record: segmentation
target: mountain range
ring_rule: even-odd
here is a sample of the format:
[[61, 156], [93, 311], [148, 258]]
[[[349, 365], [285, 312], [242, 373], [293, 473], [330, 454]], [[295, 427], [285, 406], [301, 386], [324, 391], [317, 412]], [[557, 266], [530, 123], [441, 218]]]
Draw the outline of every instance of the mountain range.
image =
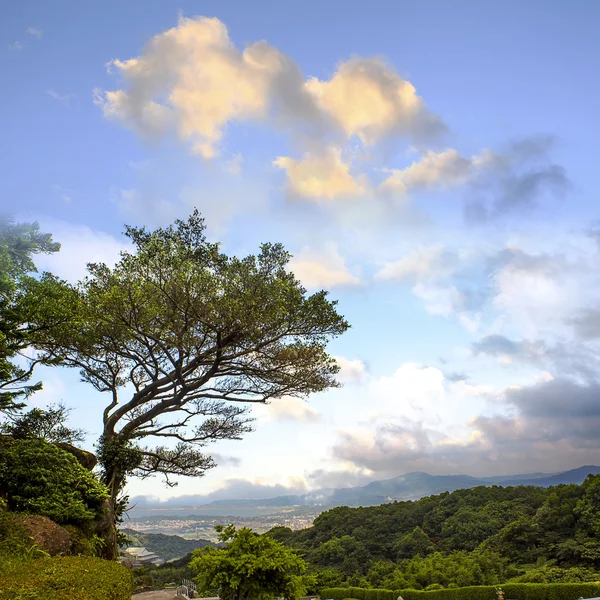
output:
[[[353, 487], [315, 490], [301, 495], [285, 495], [262, 499], [224, 499], [206, 502], [206, 496], [192, 495], [177, 497], [155, 506], [169, 508], [187, 507], [228, 508], [315, 506], [326, 508], [338, 506], [373, 506], [393, 501], [416, 500], [423, 497], [468, 488], [497, 485], [502, 486], [528, 485], [547, 487], [561, 484], [582, 483], [588, 474], [600, 474], [600, 467], [591, 465], [558, 473], [533, 473], [517, 475], [486, 477], [474, 477], [466, 475], [432, 475], [422, 472], [414, 472], [384, 480], [375, 481], [360, 487]], [[147, 498], [142, 496], [131, 499], [138, 506], [151, 506]]]

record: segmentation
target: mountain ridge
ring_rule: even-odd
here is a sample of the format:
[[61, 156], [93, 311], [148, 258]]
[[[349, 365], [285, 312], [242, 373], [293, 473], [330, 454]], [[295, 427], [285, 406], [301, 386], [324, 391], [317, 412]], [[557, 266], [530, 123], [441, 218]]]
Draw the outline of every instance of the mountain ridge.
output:
[[393, 501], [417, 500], [422, 497], [474, 487], [499, 485], [503, 487], [525, 485], [541, 487], [572, 483], [581, 484], [588, 474], [600, 474], [600, 466], [587, 465], [557, 473], [529, 473], [503, 476], [477, 477], [463, 474], [457, 475], [433, 475], [423, 472], [413, 472], [387, 479], [374, 481], [361, 486], [342, 488], [331, 488], [316, 490], [302, 494], [289, 494], [260, 499], [220, 499], [208, 502], [201, 496], [194, 495], [177, 497], [156, 505], [147, 504], [144, 497], [132, 498], [132, 502], [137, 502], [138, 506], [153, 506], [165, 508], [196, 507], [216, 508], [221, 507], [259, 507], [320, 506], [327, 508], [338, 506], [373, 506]]

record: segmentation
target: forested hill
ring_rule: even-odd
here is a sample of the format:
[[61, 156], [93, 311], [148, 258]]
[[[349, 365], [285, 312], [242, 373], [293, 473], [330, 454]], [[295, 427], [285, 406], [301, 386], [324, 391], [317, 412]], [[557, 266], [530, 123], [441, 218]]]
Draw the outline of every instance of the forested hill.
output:
[[[436, 583], [461, 585], [494, 584], [524, 572], [524, 565], [554, 565], [553, 578], [565, 577], [562, 568], [583, 567], [594, 570], [600, 568], [600, 476], [589, 476], [582, 485], [571, 484], [547, 488], [528, 486], [506, 487], [480, 487], [444, 493], [414, 501], [395, 502], [373, 507], [356, 508], [338, 507], [322, 513], [310, 528], [296, 532], [284, 527], [273, 528], [268, 534], [299, 551], [306, 559], [325, 587], [345, 583], [398, 589], [429, 586], [435, 573], [444, 580]], [[419, 579], [420, 569], [430, 572]]]

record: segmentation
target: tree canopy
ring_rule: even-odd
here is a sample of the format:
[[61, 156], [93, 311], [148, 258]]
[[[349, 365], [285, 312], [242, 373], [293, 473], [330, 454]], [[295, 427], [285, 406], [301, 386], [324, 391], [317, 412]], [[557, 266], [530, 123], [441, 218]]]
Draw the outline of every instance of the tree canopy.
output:
[[292, 551], [269, 536], [260, 536], [248, 528], [243, 528], [237, 531], [232, 524], [226, 527], [217, 526], [220, 541], [225, 543], [225, 548], [206, 548], [194, 551], [190, 567], [197, 575], [196, 580], [202, 592], [210, 592], [217, 591], [222, 600], [266, 600], [281, 596], [290, 600], [294, 600], [306, 593], [306, 581], [303, 576], [306, 566], [303, 560]]
[[32, 290], [32, 323], [43, 322], [60, 306], [61, 315], [69, 315], [60, 326], [37, 330], [35, 345], [47, 360], [60, 360], [62, 365], [79, 369], [82, 379], [107, 396], [98, 454], [114, 503], [130, 474], [145, 476], [161, 472], [170, 484], [172, 475], [200, 476], [215, 463], [203, 449], [211, 440], [238, 439], [252, 428], [248, 405], [286, 396], [303, 397], [338, 385], [335, 378], [339, 366], [324, 348], [330, 339], [343, 333], [349, 326], [323, 291], [309, 295], [288, 268], [290, 256], [280, 244], [262, 244], [259, 254], [240, 258], [227, 256], [206, 239], [204, 221], [196, 211], [188, 219], [154, 231], [130, 227], [125, 230], [135, 249], [124, 253], [114, 268], [101, 264], [88, 264], [89, 276], [75, 287], [46, 274]]
[[[24, 351], [31, 343], [32, 326], [28, 323], [30, 315], [24, 283], [31, 273], [37, 272], [32, 256], [37, 254], [58, 252], [61, 245], [53, 241], [51, 234], [41, 232], [39, 223], [17, 223], [12, 217], [0, 216], [0, 411], [12, 412], [24, 406], [22, 400], [35, 391], [41, 389], [41, 383], [28, 384], [35, 366], [40, 360], [24, 357]], [[48, 321], [38, 320], [37, 327], [48, 327]], [[21, 358], [20, 364], [16, 361]]]

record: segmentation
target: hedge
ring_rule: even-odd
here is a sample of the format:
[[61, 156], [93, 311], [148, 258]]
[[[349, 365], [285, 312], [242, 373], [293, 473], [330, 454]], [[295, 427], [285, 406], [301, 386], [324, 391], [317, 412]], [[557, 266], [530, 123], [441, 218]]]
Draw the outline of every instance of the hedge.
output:
[[14, 564], [0, 574], [0, 600], [130, 600], [133, 587], [133, 576], [130, 570], [118, 563], [90, 557], [55, 557]]
[[405, 600], [497, 600], [496, 591], [499, 587], [503, 588], [505, 600], [577, 600], [581, 598], [592, 598], [600, 596], [600, 582], [595, 583], [564, 583], [546, 584], [524, 583], [509, 583], [498, 586], [476, 586], [428, 591], [414, 590], [404, 590], [394, 591], [378, 589], [350, 588], [327, 588], [322, 590], [320, 594], [322, 599], [344, 600], [349, 598], [357, 600], [395, 600], [399, 595]]

